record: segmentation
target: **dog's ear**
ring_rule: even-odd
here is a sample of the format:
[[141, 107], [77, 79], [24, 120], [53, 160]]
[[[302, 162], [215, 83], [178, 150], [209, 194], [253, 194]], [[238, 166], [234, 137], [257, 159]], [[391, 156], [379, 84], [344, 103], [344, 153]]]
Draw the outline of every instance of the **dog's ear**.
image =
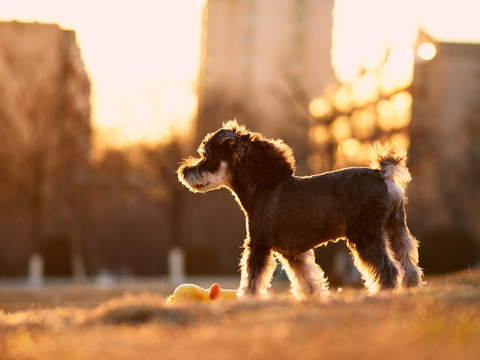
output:
[[233, 152], [234, 156], [238, 159], [242, 158], [246, 152], [249, 143], [251, 139], [251, 134], [243, 134], [241, 135], [235, 132], [231, 131], [226, 131], [220, 134], [219, 133], [218, 144], [220, 145], [224, 144], [228, 144]]
[[235, 146], [235, 153], [238, 160], [242, 159], [247, 152], [252, 140], [252, 137], [250, 133], [246, 134], [239, 135], [239, 139], [236, 141]]
[[232, 131], [225, 131], [223, 132], [218, 134], [218, 145], [221, 145], [227, 143], [232, 147], [240, 140], [240, 135]]

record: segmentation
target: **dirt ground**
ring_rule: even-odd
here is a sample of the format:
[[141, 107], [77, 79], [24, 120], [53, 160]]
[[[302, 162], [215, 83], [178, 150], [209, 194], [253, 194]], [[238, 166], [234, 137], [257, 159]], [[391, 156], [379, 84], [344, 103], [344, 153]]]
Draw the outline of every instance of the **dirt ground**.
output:
[[332, 289], [332, 295], [327, 301], [299, 302], [293, 300], [283, 288], [276, 291], [271, 299], [226, 303], [166, 305], [167, 289], [121, 289], [101, 290], [89, 288], [76, 288], [49, 290], [1, 290], [0, 296], [0, 360], [15, 359], [182, 359], [303, 359], [480, 359], [480, 269], [427, 279], [429, 284], [418, 290], [380, 293], [369, 297], [364, 289], [344, 288]]

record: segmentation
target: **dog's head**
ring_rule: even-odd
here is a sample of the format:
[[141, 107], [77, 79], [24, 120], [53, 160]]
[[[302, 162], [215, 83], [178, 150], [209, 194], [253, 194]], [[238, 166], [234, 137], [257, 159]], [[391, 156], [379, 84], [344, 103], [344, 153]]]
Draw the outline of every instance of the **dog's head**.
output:
[[232, 172], [234, 164], [245, 153], [247, 144], [252, 136], [243, 126], [239, 126], [235, 121], [229, 121], [220, 129], [214, 133], [208, 134], [202, 142], [198, 150], [200, 158], [190, 157], [184, 160], [177, 171], [179, 180], [188, 188], [194, 192], [204, 192], [222, 187], [231, 188]]
[[222, 187], [226, 187], [235, 192], [237, 185], [241, 184], [242, 189], [264, 188], [272, 186], [286, 177], [295, 174], [295, 162], [291, 148], [280, 140], [265, 139], [261, 134], [248, 131], [244, 126], [239, 126], [236, 121], [229, 121], [220, 129], [214, 133], [208, 134], [202, 142], [198, 150], [200, 158], [191, 157], [183, 161], [177, 172], [180, 181], [193, 192], [204, 192]]

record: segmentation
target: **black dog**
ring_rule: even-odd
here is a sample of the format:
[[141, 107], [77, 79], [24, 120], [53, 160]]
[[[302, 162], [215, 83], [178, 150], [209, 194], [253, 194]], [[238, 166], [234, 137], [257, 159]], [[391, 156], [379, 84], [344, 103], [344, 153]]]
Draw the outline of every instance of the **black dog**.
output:
[[408, 287], [421, 285], [423, 273], [418, 266], [418, 244], [407, 228], [404, 207], [404, 190], [411, 177], [405, 166], [405, 155], [396, 153], [394, 149], [377, 147], [372, 168], [349, 168], [308, 177], [294, 177], [295, 167], [292, 150], [280, 140], [276, 141], [264, 138], [261, 134], [248, 131], [234, 121], [230, 121], [221, 129], [205, 137], [199, 149], [200, 159], [192, 158], [186, 159], [178, 169], [178, 176], [181, 182], [193, 192], [204, 192], [222, 187], [229, 188], [246, 215], [247, 233], [241, 263], [241, 283], [238, 294], [266, 294], [276, 265], [275, 257], [279, 258], [290, 279], [293, 293], [298, 299], [317, 294], [328, 294], [328, 286], [322, 270], [315, 262], [313, 248], [332, 240], [345, 238], [367, 288], [373, 293], [378, 289], [395, 289], [400, 285]]

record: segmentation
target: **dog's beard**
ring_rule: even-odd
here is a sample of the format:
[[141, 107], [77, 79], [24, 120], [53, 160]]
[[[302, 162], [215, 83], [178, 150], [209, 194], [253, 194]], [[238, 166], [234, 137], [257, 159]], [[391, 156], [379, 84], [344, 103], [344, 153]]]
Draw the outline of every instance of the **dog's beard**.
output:
[[182, 183], [193, 192], [205, 192], [223, 187], [230, 187], [230, 175], [228, 169], [228, 165], [225, 161], [221, 161], [218, 170], [215, 172], [211, 172], [203, 170], [199, 170], [198, 167], [187, 167], [179, 172], [179, 178]]

